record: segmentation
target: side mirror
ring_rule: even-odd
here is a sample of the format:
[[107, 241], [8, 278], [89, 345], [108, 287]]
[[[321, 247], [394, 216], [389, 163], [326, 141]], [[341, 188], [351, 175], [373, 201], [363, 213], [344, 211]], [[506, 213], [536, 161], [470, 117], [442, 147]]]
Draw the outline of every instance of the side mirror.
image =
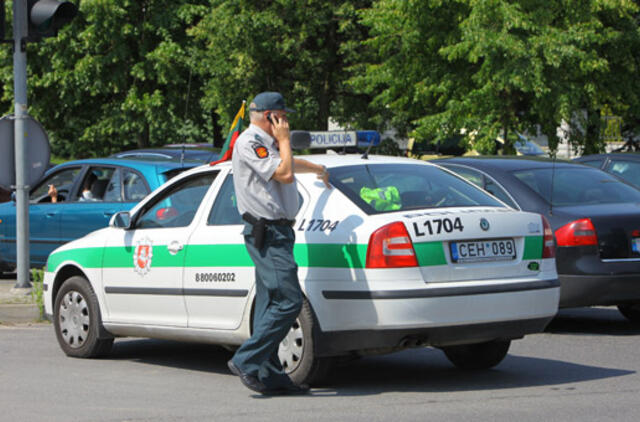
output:
[[294, 130], [290, 132], [291, 146], [292, 150], [298, 150], [309, 149], [311, 142], [311, 136], [308, 131]]
[[127, 230], [131, 228], [131, 214], [127, 211], [120, 211], [112, 216], [109, 223], [109, 227], [119, 228]]

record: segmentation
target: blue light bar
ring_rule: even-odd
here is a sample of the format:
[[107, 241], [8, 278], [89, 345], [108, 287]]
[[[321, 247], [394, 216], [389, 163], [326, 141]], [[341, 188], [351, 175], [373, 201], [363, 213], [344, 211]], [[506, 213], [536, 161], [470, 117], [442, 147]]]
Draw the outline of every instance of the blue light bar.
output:
[[374, 147], [380, 144], [381, 140], [380, 134], [374, 130], [366, 130], [364, 131], [356, 131], [356, 138], [359, 146], [368, 147], [371, 143]]

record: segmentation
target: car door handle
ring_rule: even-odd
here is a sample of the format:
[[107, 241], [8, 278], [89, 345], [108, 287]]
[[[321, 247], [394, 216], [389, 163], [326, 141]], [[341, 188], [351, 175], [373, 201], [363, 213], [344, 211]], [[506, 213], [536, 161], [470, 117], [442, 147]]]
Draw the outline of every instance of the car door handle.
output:
[[115, 211], [104, 211], [103, 214], [106, 217], [110, 217], [115, 214]]
[[49, 212], [45, 214], [47, 218], [52, 218], [56, 216], [58, 214], [55, 212]]
[[176, 254], [183, 249], [183, 245], [179, 242], [174, 240], [167, 246], [167, 248], [170, 254], [174, 255]]

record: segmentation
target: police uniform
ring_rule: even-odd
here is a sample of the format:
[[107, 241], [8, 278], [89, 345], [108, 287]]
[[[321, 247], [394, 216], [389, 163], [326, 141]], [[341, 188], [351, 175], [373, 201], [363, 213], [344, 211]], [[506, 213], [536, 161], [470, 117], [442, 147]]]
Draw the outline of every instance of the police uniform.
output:
[[[296, 183], [284, 184], [271, 178], [281, 162], [279, 152], [272, 137], [259, 127], [253, 124], [236, 139], [232, 156], [233, 177], [238, 209], [245, 220], [244, 235], [246, 247], [255, 265], [256, 301], [253, 319], [253, 334], [237, 351], [232, 359], [233, 364], [243, 372], [256, 378], [269, 390], [287, 389], [293, 386], [291, 379], [285, 374], [278, 357], [278, 345], [286, 335], [300, 312], [303, 299], [297, 275], [297, 265], [293, 257], [294, 233], [292, 228], [293, 220], [298, 210], [298, 195]], [[255, 225], [261, 218], [264, 225], [264, 239], [256, 246]]]

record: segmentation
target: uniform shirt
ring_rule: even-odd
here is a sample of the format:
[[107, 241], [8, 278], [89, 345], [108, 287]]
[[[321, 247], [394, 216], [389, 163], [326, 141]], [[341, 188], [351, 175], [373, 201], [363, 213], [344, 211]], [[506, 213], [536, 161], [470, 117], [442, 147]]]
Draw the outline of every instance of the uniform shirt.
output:
[[233, 179], [238, 209], [241, 215], [247, 212], [257, 218], [276, 219], [294, 219], [298, 209], [298, 194], [295, 180], [290, 184], [283, 184], [272, 179], [273, 174], [281, 162], [279, 152], [275, 145], [275, 139], [256, 125], [251, 124], [236, 140], [233, 151], [232, 158]]

